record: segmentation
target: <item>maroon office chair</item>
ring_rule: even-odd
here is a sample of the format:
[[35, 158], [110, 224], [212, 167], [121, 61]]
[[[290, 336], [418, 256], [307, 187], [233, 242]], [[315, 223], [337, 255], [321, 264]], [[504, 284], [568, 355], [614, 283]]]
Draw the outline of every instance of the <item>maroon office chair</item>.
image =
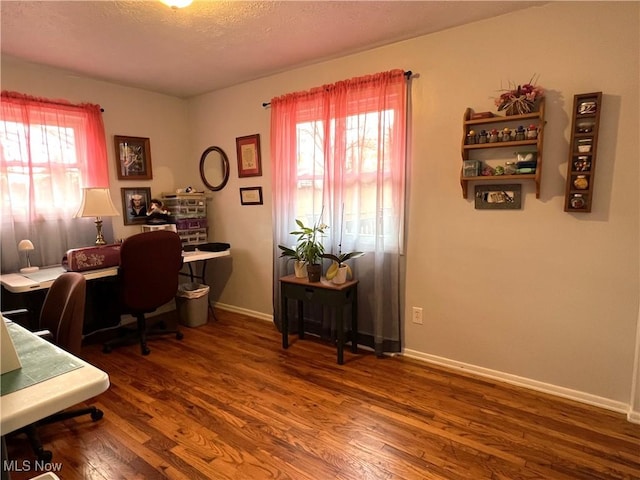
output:
[[[40, 330], [35, 333], [76, 356], [80, 356], [85, 309], [86, 291], [86, 279], [82, 274], [75, 272], [66, 272], [61, 275], [53, 282], [46, 295], [39, 317], [39, 326]], [[103, 416], [103, 412], [95, 407], [89, 407], [72, 410], [66, 410], [47, 417], [35, 423], [26, 426], [15, 433], [26, 433], [33, 450], [40, 461], [50, 462], [52, 458], [52, 452], [44, 449], [37, 430], [38, 426], [52, 423], [84, 415], [90, 415], [93, 421], [100, 420]], [[22, 315], [24, 311], [3, 312], [4, 316], [11, 318], [15, 315]]]
[[[174, 334], [179, 341], [183, 336], [179, 329], [160, 329], [148, 330], [146, 315], [174, 299], [178, 289], [179, 273], [183, 264], [181, 240], [177, 233], [164, 229], [137, 234], [123, 240], [120, 251], [119, 282], [119, 297], [122, 313], [132, 314], [137, 319], [137, 329], [133, 338], [139, 339], [141, 353], [147, 356], [150, 352], [147, 343], [147, 337], [157, 335]], [[108, 354], [115, 346], [131, 343], [131, 337], [120, 337], [105, 343], [103, 351]]]

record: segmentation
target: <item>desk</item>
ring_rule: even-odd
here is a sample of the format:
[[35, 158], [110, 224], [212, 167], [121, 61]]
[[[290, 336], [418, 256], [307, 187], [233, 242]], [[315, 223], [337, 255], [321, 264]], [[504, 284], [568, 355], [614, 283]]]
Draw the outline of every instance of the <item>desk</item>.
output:
[[[10, 292], [15, 293], [22, 293], [35, 290], [48, 289], [57, 277], [67, 271], [60, 265], [54, 266], [44, 267], [33, 274], [24, 275], [20, 273], [12, 273], [0, 275], [0, 284]], [[118, 266], [93, 270], [89, 270], [81, 272], [87, 280], [102, 278], [112, 276], [116, 276], [118, 272]]]
[[[230, 256], [230, 249], [215, 252], [211, 251], [201, 251], [197, 250], [193, 251], [183, 252], [183, 260], [189, 269], [189, 275], [193, 283], [194, 278], [201, 280], [203, 284], [206, 284], [205, 277], [207, 260], [226, 256]], [[203, 262], [200, 276], [194, 273], [192, 267], [192, 262]]]
[[[105, 372], [61, 349], [14, 323], [9, 323], [7, 326], [10, 337], [15, 338], [22, 332], [34, 337], [30, 339], [31, 345], [35, 344], [39, 355], [45, 356], [53, 351], [66, 356], [79, 367], [69, 371], [13, 392], [0, 396], [0, 432], [4, 435], [89, 399], [107, 390], [109, 386], [109, 377]], [[33, 348], [25, 352], [20, 342], [14, 341], [18, 356], [33, 354]], [[23, 361], [23, 369], [28, 367]]]
[[[81, 272], [87, 280], [94, 280], [101, 279], [107, 281], [95, 282], [87, 285], [87, 300], [85, 324], [83, 330], [85, 335], [107, 328], [116, 327], [120, 322], [120, 316], [116, 303], [110, 300], [116, 295], [115, 285], [117, 281], [118, 265], [108, 268], [92, 270], [88, 270]], [[0, 285], [10, 293], [3, 301], [3, 308], [7, 310], [23, 308], [33, 312], [40, 312], [47, 290], [56, 278], [67, 271], [60, 265], [41, 268], [37, 273], [28, 276], [18, 273], [13, 273], [0, 275]], [[180, 273], [190, 277], [192, 282], [196, 279], [206, 284], [205, 274], [207, 260], [221, 257], [230, 256], [230, 249], [216, 252], [204, 251], [183, 251], [183, 262], [189, 269], [189, 273]], [[200, 275], [194, 269], [198, 262], [201, 262]], [[34, 330], [38, 325], [30, 325]], [[212, 311], [211, 303], [208, 308]]]
[[294, 274], [280, 278], [281, 294], [282, 329], [282, 344], [284, 349], [288, 349], [288, 299], [296, 300], [298, 305], [298, 334], [300, 339], [304, 338], [303, 306], [305, 301], [335, 308], [336, 318], [337, 340], [337, 363], [343, 365], [344, 334], [343, 311], [345, 305], [351, 305], [351, 349], [353, 353], [357, 353], [357, 280], [352, 280], [340, 285], [336, 285], [323, 278], [320, 282], [310, 283], [307, 278], [297, 278]]
[[[0, 284], [10, 292], [15, 293], [21, 293], [43, 289], [48, 289], [56, 278], [67, 271], [60, 265], [44, 267], [33, 274], [24, 275], [20, 273], [12, 273], [0, 275]], [[203, 262], [203, 273], [206, 266], [206, 261], [209, 259], [231, 255], [229, 250], [217, 252], [197, 251], [183, 252], [183, 261], [189, 266], [191, 279], [197, 278], [202, 279], [204, 284], [204, 273], [200, 276], [194, 275], [191, 269], [191, 262]], [[118, 267], [114, 266], [108, 268], [85, 271], [81, 272], [87, 280], [103, 278], [118, 275]]]
[[[194, 250], [196, 251], [183, 252], [184, 263], [188, 266], [189, 273], [179, 273], [182, 275], [189, 276], [192, 283], [193, 283], [195, 279], [200, 280], [202, 284], [207, 285], [205, 277], [206, 275], [206, 268], [207, 260], [226, 256], [230, 256], [230, 249], [214, 252], [212, 251], [204, 251]], [[200, 271], [200, 275], [194, 272], [194, 270], [192, 266], [193, 262], [203, 262]], [[217, 320], [209, 297], [207, 297], [208, 309], [213, 318]]]

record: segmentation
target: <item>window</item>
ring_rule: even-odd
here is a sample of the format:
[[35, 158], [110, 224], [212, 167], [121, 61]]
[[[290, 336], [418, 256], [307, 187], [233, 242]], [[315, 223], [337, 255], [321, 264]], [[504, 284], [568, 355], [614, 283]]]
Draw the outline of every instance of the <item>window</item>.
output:
[[[29, 217], [31, 190], [33, 191], [33, 204], [36, 215], [51, 218], [56, 217], [61, 210], [69, 213], [80, 204], [82, 173], [77, 160], [75, 133], [74, 129], [69, 127], [58, 127], [51, 125], [30, 125], [28, 138], [26, 125], [20, 123], [8, 121], [0, 123], [0, 145], [2, 149], [4, 166], [2, 178], [2, 214], [12, 216], [14, 220], [27, 221]], [[22, 153], [32, 151], [31, 160]], [[29, 138], [29, 147], [26, 139]]]
[[[81, 204], [81, 187], [108, 187], [108, 172], [105, 137], [100, 107], [96, 105], [73, 105], [58, 101], [50, 101], [13, 92], [2, 92], [2, 101], [0, 105], [0, 195], [2, 218], [2, 239], [3, 253], [13, 251], [18, 241], [23, 238], [33, 239], [37, 251], [44, 255], [40, 264], [60, 264], [61, 253], [66, 251], [75, 229], [87, 224], [78, 219], [76, 225], [72, 224], [73, 216]], [[19, 258], [9, 255], [8, 260], [2, 259], [3, 271], [18, 269]], [[51, 256], [45, 252], [44, 242]]]
[[271, 156], [273, 168], [274, 268], [274, 318], [279, 321], [279, 278], [289, 273], [286, 263], [278, 260], [279, 252], [276, 245], [293, 245], [297, 239], [288, 232], [295, 230], [297, 219], [310, 226], [320, 220], [329, 226], [323, 242], [325, 251], [335, 254], [361, 250], [367, 254], [354, 261], [353, 269], [366, 295], [359, 296], [358, 306], [364, 335], [370, 334], [371, 342], [363, 341], [378, 351], [400, 351], [400, 312], [399, 259], [403, 246], [405, 189], [407, 81], [403, 70], [394, 70], [285, 95], [271, 100]]

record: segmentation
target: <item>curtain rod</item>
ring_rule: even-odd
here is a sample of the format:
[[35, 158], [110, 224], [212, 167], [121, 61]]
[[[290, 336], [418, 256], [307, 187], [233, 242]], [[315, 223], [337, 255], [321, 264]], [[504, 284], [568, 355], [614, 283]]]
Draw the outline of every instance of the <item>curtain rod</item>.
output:
[[[408, 79], [412, 76], [412, 71], [410, 70], [404, 72], [405, 77]], [[262, 105], [263, 108], [266, 108], [270, 106], [272, 104], [269, 102], [263, 102]]]
[[[3, 97], [6, 93], [9, 98], [25, 98], [36, 101], [42, 103], [47, 103], [55, 105], [69, 106], [76, 107], [88, 104], [93, 105], [86, 102], [84, 103], [73, 103], [63, 100], [54, 100], [46, 98], [33, 96], [16, 92], [5, 90], [2, 91]], [[104, 108], [100, 107], [100, 111], [104, 113]]]

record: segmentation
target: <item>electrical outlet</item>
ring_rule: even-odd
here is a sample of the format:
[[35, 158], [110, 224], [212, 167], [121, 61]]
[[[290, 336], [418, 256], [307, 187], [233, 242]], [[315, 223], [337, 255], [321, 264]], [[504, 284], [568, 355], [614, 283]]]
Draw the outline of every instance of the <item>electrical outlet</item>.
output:
[[413, 313], [412, 319], [414, 324], [423, 324], [423, 319], [422, 315], [423, 313], [423, 309], [419, 307], [413, 307], [412, 313]]

